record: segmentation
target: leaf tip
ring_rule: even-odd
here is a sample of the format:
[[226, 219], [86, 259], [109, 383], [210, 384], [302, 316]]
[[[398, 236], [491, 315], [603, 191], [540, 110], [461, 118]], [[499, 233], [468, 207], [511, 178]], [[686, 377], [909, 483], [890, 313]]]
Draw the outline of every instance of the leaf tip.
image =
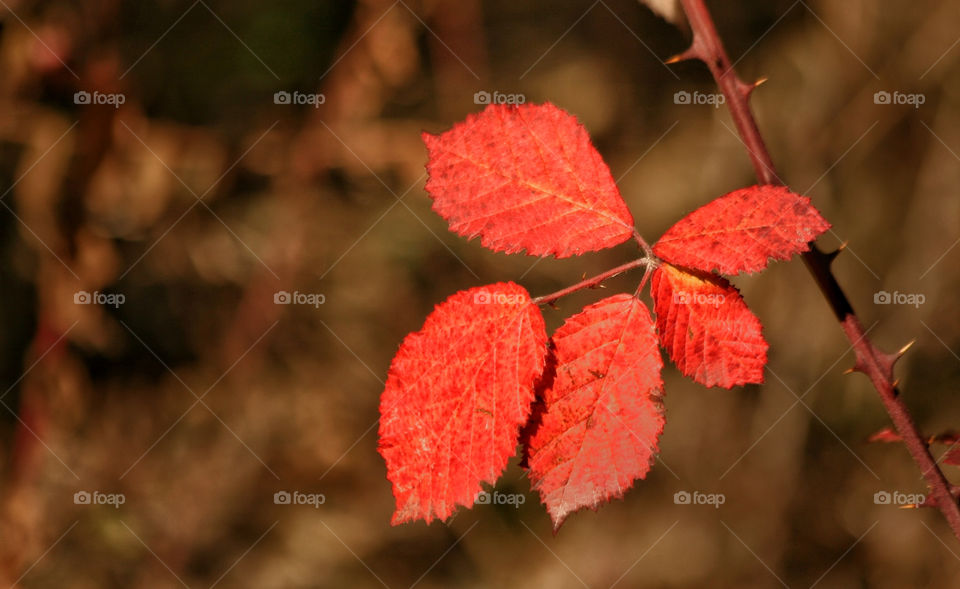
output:
[[552, 528], [552, 534], [557, 537], [559, 531], [566, 519], [569, 514], [565, 512], [564, 513], [556, 515], [554, 513], [550, 513], [551, 522]]
[[438, 136], [430, 133], [426, 131], [421, 131], [420, 135], [421, 139], [428, 148], [429, 149], [434, 141], [438, 139]]

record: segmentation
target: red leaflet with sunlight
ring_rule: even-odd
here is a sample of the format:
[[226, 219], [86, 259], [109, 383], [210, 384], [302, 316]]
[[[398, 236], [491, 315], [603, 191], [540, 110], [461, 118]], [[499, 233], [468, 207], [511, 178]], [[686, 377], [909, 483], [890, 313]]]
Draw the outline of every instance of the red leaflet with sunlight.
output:
[[596, 508], [603, 501], [621, 497], [635, 479], [644, 478], [651, 466], [665, 422], [662, 401], [661, 361], [652, 319], [644, 304], [631, 294], [618, 294], [589, 306], [565, 322], [552, 336], [557, 369], [553, 384], [545, 393], [543, 420], [528, 444], [529, 476], [552, 518], [554, 529], [558, 529], [568, 514], [584, 507]]
[[[381, 400], [380, 448], [397, 503], [392, 523], [448, 518], [459, 505], [472, 506], [484, 482], [494, 484], [521, 440], [530, 479], [558, 529], [569, 513], [619, 497], [650, 470], [665, 423], [658, 339], [684, 374], [707, 386], [729, 387], [763, 381], [767, 347], [758, 321], [730, 282], [709, 272], [751, 272], [764, 268], [770, 258], [784, 259], [807, 249], [807, 243], [829, 227], [806, 198], [777, 187], [757, 186], [730, 193], [688, 215], [651, 248], [639, 233], [606, 165], [575, 118], [550, 104], [519, 106], [492, 105], [438, 136], [422, 134], [429, 153], [427, 190], [451, 229], [496, 251], [566, 257], [613, 246], [634, 237], [643, 256], [533, 301], [520, 285], [505, 283], [458, 292], [436, 308], [419, 332], [407, 336], [393, 360]], [[656, 323], [636, 294], [617, 294], [585, 308], [555, 331], [549, 355], [540, 308], [576, 291], [597, 286], [612, 276], [646, 266], [638, 291], [650, 280]]]
[[482, 489], [481, 482], [494, 483], [515, 451], [520, 428], [528, 419], [536, 385], [545, 365], [547, 336], [542, 315], [524, 288], [513, 283], [500, 283], [458, 292], [435, 308], [420, 331], [407, 336], [392, 362], [380, 406], [381, 417], [379, 451], [385, 459], [396, 502], [393, 525], [420, 518], [428, 522], [449, 517], [458, 505], [471, 506]]
[[541, 256], [551, 254], [561, 258], [610, 247], [628, 240], [634, 232], [633, 219], [603, 159], [593, 146], [585, 129], [574, 117], [550, 103], [518, 106], [491, 105], [440, 135], [421, 134], [429, 153], [427, 191], [434, 200], [433, 209], [449, 222], [451, 230], [470, 239], [480, 235], [482, 245], [496, 251], [515, 253], [524, 250], [530, 255]]
[[747, 306], [736, 288], [723, 278], [705, 273], [692, 273], [665, 263], [652, 274], [651, 289], [661, 343], [682, 373], [707, 386], [717, 385], [726, 388], [749, 383], [762, 383], [768, 345], [762, 336], [760, 322]]
[[[619, 497], [650, 470], [664, 424], [658, 339], [682, 373], [704, 385], [726, 387], [763, 382], [768, 349], [759, 321], [730, 282], [713, 272], [732, 275], [763, 270], [771, 260], [785, 260], [810, 249], [810, 243], [830, 227], [808, 198], [773, 185], [750, 186], [719, 197], [673, 225], [652, 248], [637, 229], [605, 163], [577, 119], [551, 104], [518, 106], [491, 105], [440, 135], [421, 134], [428, 151], [426, 191], [452, 230], [495, 251], [562, 258], [611, 247], [634, 238], [641, 256], [531, 301], [523, 288], [511, 282], [457, 293], [436, 308], [420, 331], [407, 337], [393, 361], [381, 401], [380, 447], [397, 504], [392, 521], [447, 519], [459, 505], [472, 505], [484, 482], [495, 483], [521, 437], [529, 475], [557, 529], [571, 512]], [[936, 495], [925, 504], [939, 502], [960, 539], [960, 512], [945, 481], [897, 396], [892, 364], [905, 350], [886, 355], [870, 343], [828, 266], [835, 255], [816, 250], [805, 258], [858, 354], [855, 368], [869, 375]], [[684, 10], [695, 33], [693, 46], [675, 59], [695, 57], [705, 60], [729, 100], [761, 182], [777, 181], [745, 100], [752, 88], [733, 75], [703, 1], [641, 0], [668, 18]], [[599, 286], [610, 278], [643, 266], [646, 271], [635, 289], [588, 306], [557, 329], [548, 355], [541, 305], [551, 305], [571, 293]], [[636, 298], [649, 279], [656, 317], [655, 326], [646, 307]], [[949, 449], [943, 461], [960, 465], [960, 447]], [[872, 439], [892, 442], [900, 436], [888, 430]], [[957, 442], [954, 433], [930, 439]]]
[[809, 249], [808, 244], [830, 227], [806, 197], [795, 194], [781, 186], [759, 185], [734, 191], [718, 198], [688, 215], [668, 230], [653, 247], [655, 255], [671, 263], [710, 272], [716, 270], [724, 274], [734, 275], [743, 272], [755, 272], [766, 267], [769, 259], [784, 260]]

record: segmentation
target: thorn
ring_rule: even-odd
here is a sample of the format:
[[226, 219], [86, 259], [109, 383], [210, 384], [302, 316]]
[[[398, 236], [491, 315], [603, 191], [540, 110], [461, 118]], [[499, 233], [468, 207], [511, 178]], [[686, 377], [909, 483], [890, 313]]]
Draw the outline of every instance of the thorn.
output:
[[736, 80], [736, 85], [738, 90], [744, 98], [749, 98], [753, 91], [762, 84], [767, 81], [767, 77], [763, 77], [751, 84], [746, 83], [738, 78]]
[[756, 88], [768, 81], [768, 77], [763, 77], [754, 82], [753, 87], [754, 88]]
[[876, 358], [878, 362], [885, 371], [892, 382], [894, 389], [898, 386], [900, 379], [894, 379], [894, 367], [896, 363], [915, 342], [915, 338], [902, 347], [896, 353], [887, 353], [876, 350]]
[[663, 63], [668, 64], [672, 64], [687, 60], [696, 59], [703, 59], [695, 49], [693, 44], [688, 49], [679, 54], [673, 56], [668, 59]]
[[857, 372], [857, 368], [855, 367], [851, 367], [847, 369], [841, 374], [846, 375], [852, 374], [856, 372]]
[[902, 347], [897, 353], [898, 356], [902, 356], [915, 344], [917, 340], [913, 339]]
[[833, 252], [825, 253], [824, 256], [828, 264], [832, 264], [833, 260], [843, 251], [844, 251], [847, 246], [848, 242], [844, 242], [838, 247]]
[[899, 509], [916, 509], [920, 507], [920, 505], [918, 504], [905, 504], [907, 505], [903, 505], [899, 506]]

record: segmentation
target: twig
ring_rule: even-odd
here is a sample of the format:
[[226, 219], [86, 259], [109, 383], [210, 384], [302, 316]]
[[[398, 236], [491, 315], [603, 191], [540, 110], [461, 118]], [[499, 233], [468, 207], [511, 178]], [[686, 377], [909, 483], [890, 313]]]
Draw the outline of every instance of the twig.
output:
[[650, 266], [657, 262], [645, 257], [624, 264], [565, 288], [550, 294], [534, 298], [532, 301], [535, 304], [549, 304], [562, 297], [577, 291], [596, 286], [608, 279], [634, 268], [641, 266]]
[[[893, 371], [894, 365], [910, 345], [893, 354], [882, 352], [868, 337], [845, 294], [831, 271], [831, 262], [840, 250], [824, 253], [811, 242], [809, 251], [803, 255], [804, 262], [836, 316], [855, 353], [856, 361], [852, 371], [862, 372], [868, 376], [879, 395], [887, 412], [915, 462], [921, 470], [936, 500], [936, 506], [944, 515], [956, 537], [960, 540], [960, 507], [950, 491], [951, 487], [930, 453], [897, 389]], [[758, 84], [746, 84], [735, 73], [722, 44], [704, 0], [680, 0], [693, 32], [693, 42], [688, 50], [668, 62], [673, 62], [685, 59], [699, 59], [706, 64], [723, 94], [739, 133], [746, 147], [760, 183], [782, 185], [749, 106], [749, 95]]]

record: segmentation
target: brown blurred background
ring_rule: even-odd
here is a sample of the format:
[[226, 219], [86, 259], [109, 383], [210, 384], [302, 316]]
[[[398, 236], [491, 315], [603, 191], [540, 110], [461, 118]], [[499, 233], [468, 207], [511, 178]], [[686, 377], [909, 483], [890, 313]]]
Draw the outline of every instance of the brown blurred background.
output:
[[[730, 390], [703, 389], [665, 368], [667, 425], [655, 469], [620, 501], [571, 517], [557, 536], [514, 460], [496, 490], [525, 496], [523, 507], [479, 505], [445, 524], [389, 526], [394, 501], [375, 442], [379, 397], [389, 361], [406, 332], [418, 329], [433, 306], [458, 289], [510, 279], [542, 295], [636, 256], [631, 245], [563, 261], [494, 254], [449, 232], [423, 191], [425, 154], [419, 131], [440, 132], [478, 109], [475, 92], [521, 94], [527, 102], [551, 101], [580, 117], [608, 163], [643, 233], [651, 242], [684, 213], [730, 190], [754, 183], [751, 167], [725, 109], [674, 98], [715, 92], [703, 64], [661, 65], [686, 47], [685, 35], [632, 0], [538, 3], [504, 2], [244, 0], [4, 1], [0, 23], [0, 584], [27, 587], [855, 587], [955, 587], [960, 571], [960, 547], [937, 512], [877, 504], [875, 493], [924, 493], [919, 473], [900, 445], [868, 445], [865, 438], [889, 422], [865, 377], [841, 375], [853, 362], [846, 342], [799, 260], [735, 280], [763, 323], [771, 346], [767, 385]], [[835, 227], [820, 241], [826, 248], [850, 242], [834, 268], [875, 341], [891, 351], [915, 337], [918, 343], [898, 368], [905, 397], [925, 432], [960, 426], [960, 315], [955, 297], [960, 284], [960, 4], [946, 0], [828, 1], [710, 2], [730, 54], [744, 79], [769, 78], [752, 102], [780, 174], [796, 191], [808, 193]], [[550, 328], [602, 294], [594, 291], [567, 298], [545, 313]], [[679, 491], [724, 495], [723, 506], [674, 504]], [[920, 305], [873, 303], [881, 292], [924, 296]], [[300, 493], [321, 505], [278, 505], [277, 492]], [[639, 273], [609, 281], [607, 294], [632, 287]], [[317, 304], [274, 304], [283, 291]]]

